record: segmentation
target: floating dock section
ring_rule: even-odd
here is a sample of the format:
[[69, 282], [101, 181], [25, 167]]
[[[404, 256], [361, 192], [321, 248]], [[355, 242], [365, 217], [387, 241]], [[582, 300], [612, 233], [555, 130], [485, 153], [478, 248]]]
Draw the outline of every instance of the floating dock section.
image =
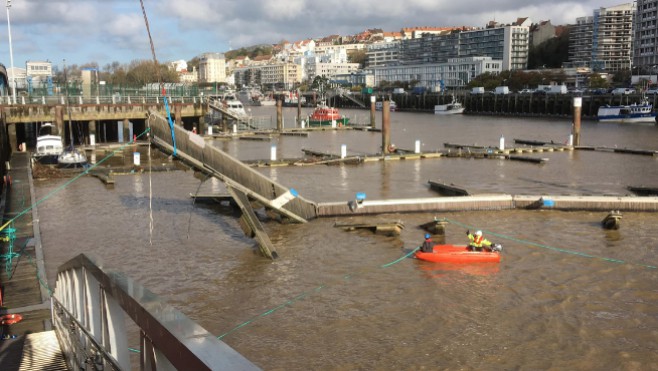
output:
[[349, 202], [326, 202], [318, 204], [318, 216], [324, 217], [335, 216], [346, 216], [391, 213], [452, 211], [481, 211], [523, 209], [530, 210], [535, 209], [573, 211], [577, 210], [600, 211], [608, 211], [613, 210], [651, 212], [658, 211], [658, 197], [606, 196], [535, 196], [521, 195], [517, 196], [507, 195], [474, 195], [468, 196], [381, 200], [365, 200], [359, 203], [357, 208], [350, 208]]

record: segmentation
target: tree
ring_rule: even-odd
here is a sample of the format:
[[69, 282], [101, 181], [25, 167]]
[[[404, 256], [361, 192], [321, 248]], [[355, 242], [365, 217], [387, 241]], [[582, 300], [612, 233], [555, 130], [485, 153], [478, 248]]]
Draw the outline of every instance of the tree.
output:
[[365, 50], [355, 50], [348, 54], [348, 62], [353, 63], [359, 63], [361, 68], [363, 68], [367, 59], [367, 55]]
[[568, 61], [569, 35], [569, 31], [565, 31], [560, 36], [549, 39], [538, 45], [530, 48], [528, 58], [528, 69], [549, 68], [561, 68], [564, 62]]

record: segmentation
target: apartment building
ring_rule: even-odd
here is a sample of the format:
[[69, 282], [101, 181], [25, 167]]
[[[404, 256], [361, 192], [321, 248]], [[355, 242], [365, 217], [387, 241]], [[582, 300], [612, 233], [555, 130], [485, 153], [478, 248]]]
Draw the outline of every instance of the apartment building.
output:
[[401, 41], [399, 54], [400, 64], [407, 65], [414, 65], [426, 63], [444, 63], [453, 58], [473, 56], [487, 56], [495, 60], [502, 60], [502, 70], [518, 70], [527, 68], [529, 44], [529, 28], [532, 24], [528, 18], [522, 18], [510, 25], [500, 25], [492, 23], [483, 29], [471, 30], [436, 35], [427, 33], [420, 37]]
[[480, 57], [449, 58], [445, 63], [432, 63], [412, 64], [392, 66], [379, 66], [368, 68], [374, 76], [374, 86], [380, 85], [382, 81], [392, 82], [399, 81], [409, 82], [413, 81], [415, 86], [424, 87], [430, 90], [435, 90], [439, 87], [454, 89], [459, 89], [463, 88], [473, 79], [484, 72], [499, 73], [503, 70], [503, 64], [502, 60], [495, 60], [490, 57]]
[[658, 70], [658, 0], [636, 0], [636, 10], [634, 28], [633, 62], [633, 66], [637, 66], [642, 72], [646, 73], [655, 74]]
[[226, 82], [226, 63], [224, 54], [220, 53], [203, 53], [199, 60], [199, 70], [198, 79], [199, 83], [207, 83]]
[[384, 66], [398, 64], [399, 60], [400, 46], [400, 40], [388, 42], [381, 42], [370, 44], [367, 46], [365, 67]]
[[569, 61], [571, 65], [578, 66], [591, 67], [593, 71], [605, 71], [612, 72], [631, 68], [633, 47], [633, 31], [635, 7], [633, 3], [629, 3], [605, 8], [595, 9], [592, 17], [581, 17], [576, 19], [576, 24], [570, 33], [569, 52]]

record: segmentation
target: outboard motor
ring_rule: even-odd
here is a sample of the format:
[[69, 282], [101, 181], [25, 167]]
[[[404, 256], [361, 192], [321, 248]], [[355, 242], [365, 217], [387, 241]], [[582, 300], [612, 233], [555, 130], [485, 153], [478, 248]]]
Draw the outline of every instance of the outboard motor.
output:
[[502, 245], [498, 243], [495, 243], [491, 245], [491, 250], [497, 252], [502, 252], [503, 248], [503, 246]]

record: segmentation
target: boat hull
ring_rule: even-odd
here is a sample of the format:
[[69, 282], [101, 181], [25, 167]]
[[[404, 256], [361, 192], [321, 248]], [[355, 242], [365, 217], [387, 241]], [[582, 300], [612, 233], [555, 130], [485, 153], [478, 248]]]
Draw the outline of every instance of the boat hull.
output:
[[433, 251], [434, 252], [425, 252], [417, 251], [415, 254], [416, 258], [422, 260], [439, 263], [453, 263], [457, 264], [472, 263], [499, 263], [501, 259], [500, 253], [496, 252], [480, 251], [480, 252], [468, 250], [466, 246], [462, 245], [435, 245]]
[[350, 118], [342, 118], [334, 120], [330, 120], [316, 119], [310, 118], [308, 121], [308, 125], [312, 127], [315, 126], [315, 127], [320, 126], [332, 126], [333, 122], [335, 121], [335, 125], [339, 127], [348, 125], [349, 119]]

